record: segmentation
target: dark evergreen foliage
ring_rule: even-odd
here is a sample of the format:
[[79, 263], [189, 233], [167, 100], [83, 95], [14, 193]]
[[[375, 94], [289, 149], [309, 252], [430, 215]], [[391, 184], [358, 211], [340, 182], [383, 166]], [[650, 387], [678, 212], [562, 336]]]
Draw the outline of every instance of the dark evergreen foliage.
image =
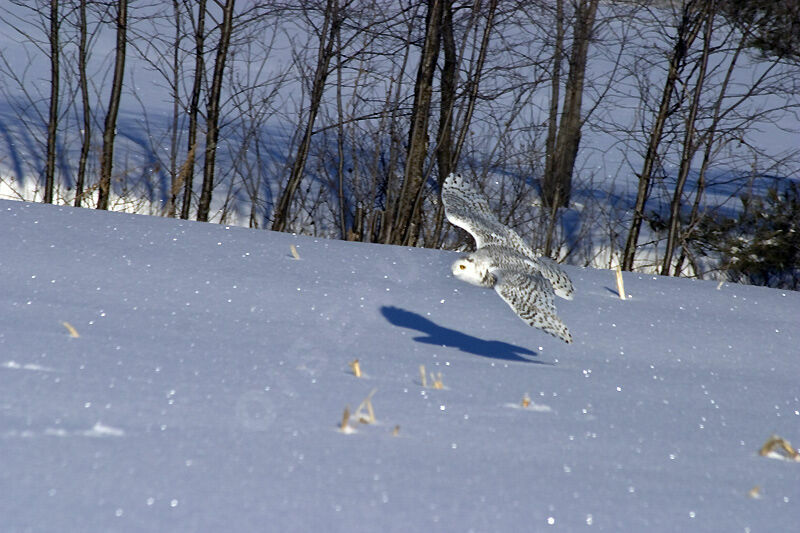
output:
[[692, 243], [694, 248], [706, 255], [719, 255], [727, 277], [732, 281], [779, 288], [800, 289], [800, 182], [790, 181], [784, 185], [771, 187], [764, 196], [746, 195], [741, 196], [742, 208], [737, 217], [709, 217], [702, 221], [699, 230]]
[[751, 32], [750, 42], [751, 46], [760, 50], [767, 56], [776, 56], [800, 62], [800, 3], [796, 0], [722, 0], [719, 6], [723, 14], [733, 22]]

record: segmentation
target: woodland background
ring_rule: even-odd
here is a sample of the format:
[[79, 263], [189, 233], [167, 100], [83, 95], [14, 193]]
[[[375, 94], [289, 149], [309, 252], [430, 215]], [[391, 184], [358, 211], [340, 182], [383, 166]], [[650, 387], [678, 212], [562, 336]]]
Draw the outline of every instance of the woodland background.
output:
[[495, 212], [543, 253], [570, 264], [737, 281], [798, 289], [800, 278], [800, 7], [793, 0], [704, 0], [665, 1], [533, 0], [326, 1], [176, 0], [168, 2], [10, 0], [0, 10], [0, 197], [183, 218], [366, 242], [457, 249], [471, 241], [445, 221], [438, 186], [451, 170], [468, 174], [489, 197]]

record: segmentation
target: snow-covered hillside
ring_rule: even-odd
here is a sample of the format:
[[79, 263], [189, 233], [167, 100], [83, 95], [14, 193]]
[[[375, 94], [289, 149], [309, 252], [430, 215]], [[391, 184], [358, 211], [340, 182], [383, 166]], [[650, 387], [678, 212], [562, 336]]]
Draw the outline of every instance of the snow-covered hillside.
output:
[[[792, 531], [800, 521], [800, 463], [761, 457], [758, 449], [772, 433], [800, 442], [800, 293], [626, 273], [627, 301], [619, 300], [612, 272], [566, 267], [578, 291], [574, 300], [557, 304], [576, 341], [570, 346], [523, 324], [495, 293], [460, 283], [448, 274], [454, 253], [313, 239], [263, 231], [0, 200], [0, 486], [3, 532], [197, 531]], [[338, 431], [346, 405], [353, 413], [373, 389], [374, 424], [359, 424], [351, 434]], [[364, 376], [355, 378], [349, 364], [357, 358]], [[441, 375], [442, 389], [433, 388], [431, 374]], [[427, 386], [423, 388], [419, 365], [425, 365]], [[520, 406], [527, 393], [533, 403]]]

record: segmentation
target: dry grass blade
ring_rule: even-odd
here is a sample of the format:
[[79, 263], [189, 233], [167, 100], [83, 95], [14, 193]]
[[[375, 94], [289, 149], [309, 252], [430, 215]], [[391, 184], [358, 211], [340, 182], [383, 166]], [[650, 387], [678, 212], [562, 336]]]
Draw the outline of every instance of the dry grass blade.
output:
[[63, 320], [62, 324], [68, 331], [71, 338], [79, 338], [80, 336], [76, 329], [68, 322], [64, 321]]
[[346, 406], [343, 413], [342, 420], [339, 427], [339, 431], [343, 433], [348, 434], [354, 432], [353, 428], [349, 426], [350, 417], [350, 413], [349, 406]]
[[788, 440], [785, 439], [776, 435], [772, 435], [759, 450], [759, 455], [766, 456], [773, 454], [787, 458], [796, 461], [800, 461], [800, 452], [792, 447]]
[[531, 404], [531, 399], [529, 395], [530, 394], [525, 393], [522, 399], [521, 404], [522, 407], [525, 408], [529, 407]]
[[[376, 419], [371, 399], [377, 390], [375, 387], [361, 403], [354, 414], [355, 418], [361, 423], [367, 424], [371, 424], [375, 423]], [[366, 416], [362, 411], [366, 409]]]
[[625, 293], [623, 280], [621, 268], [617, 265], [616, 272], [616, 280], [618, 291], [619, 296], [621, 300], [626, 300], [626, 296]]
[[356, 359], [348, 363], [355, 377], [360, 378], [362, 377], [362, 374], [359, 361], [360, 360]]

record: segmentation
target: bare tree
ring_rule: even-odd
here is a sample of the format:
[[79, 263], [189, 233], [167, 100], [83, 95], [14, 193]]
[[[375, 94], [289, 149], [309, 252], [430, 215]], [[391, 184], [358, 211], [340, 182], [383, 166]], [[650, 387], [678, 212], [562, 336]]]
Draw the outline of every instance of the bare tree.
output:
[[[705, 63], [724, 66], [721, 82], [703, 85], [702, 95], [709, 100], [708, 109], [702, 110], [708, 117], [703, 128], [692, 127], [693, 138], [686, 137], [671, 207], [669, 231], [661, 271], [666, 275], [683, 275], [683, 264], [688, 261], [691, 267], [690, 274], [703, 277], [703, 269], [696, 255], [699, 248], [694, 241], [699, 228], [707, 225], [717, 217], [718, 206], [707, 206], [701, 210], [702, 201], [708, 182], [707, 174], [711, 166], [727, 146], [736, 145], [743, 147], [750, 160], [739, 157], [736, 161], [737, 166], [751, 165], [752, 170], [740, 179], [727, 180], [732, 184], [740, 180], [741, 197], [753, 198], [752, 188], [754, 179], [760, 174], [779, 173], [784, 159], [765, 153], [745, 140], [756, 124], [775, 120], [782, 115], [793, 112], [800, 104], [785, 98], [787, 89], [791, 92], [796, 78], [800, 48], [791, 46], [793, 32], [785, 30], [800, 24], [800, 11], [796, 5], [767, 3], [759, 8], [756, 4], [746, 7], [743, 13], [738, 7], [738, 0], [715, 0], [707, 15], [706, 28], [696, 83], [700, 83], [707, 71], [714, 72]], [[702, 149], [691, 210], [688, 216], [681, 216], [682, 191], [687, 180], [689, 162]], [[763, 52], [748, 82], [735, 79], [734, 73], [741, 68], [740, 61], [753, 52], [753, 48]], [[726, 33], [710, 47], [705, 43], [710, 39], [711, 25], [724, 29]], [[692, 119], [697, 93], [693, 98], [688, 116]], [[710, 268], [726, 270], [727, 266], [712, 263]], [[679, 247], [680, 251], [677, 261], [672, 262], [672, 255]]]
[[[495, 29], [495, 20], [497, 15], [499, 0], [489, 0], [486, 10], [484, 27], [480, 39], [474, 64], [470, 71], [466, 81], [466, 100], [455, 121], [457, 133], [450, 164], [455, 164], [459, 159], [464, 148], [466, 139], [472, 125], [473, 118], [479, 99], [479, 93], [489, 50], [491, 36]], [[477, 2], [473, 11], [475, 19], [479, 14], [478, 10], [479, 6]]]
[[424, 170], [425, 161], [428, 153], [428, 128], [433, 88], [433, 80], [438, 56], [441, 33], [441, 22], [443, 14], [444, 0], [429, 0], [426, 16], [425, 31], [416, 79], [407, 153], [402, 186], [396, 202], [392, 207], [392, 228], [388, 243], [414, 246], [420, 233], [421, 205], [423, 200]]
[[436, 153], [440, 184], [451, 173], [453, 166], [453, 139], [452, 116], [455, 108], [456, 92], [458, 83], [457, 74], [458, 61], [453, 24], [453, 0], [445, 0], [442, 6], [441, 41], [444, 60], [441, 75], [441, 94]]
[[[458, 69], [463, 58], [456, 54], [456, 39], [454, 34], [453, 13], [453, 3], [446, 4], [442, 25], [442, 47], [445, 59], [441, 76], [441, 101], [436, 153], [439, 172], [439, 180], [440, 190], [446, 176], [452, 172], [458, 162], [471, 127], [473, 117], [478, 100], [480, 84], [490, 44], [490, 36], [493, 30], [498, 6], [498, 0], [490, 0], [486, 7], [485, 22], [473, 67], [467, 72], [465, 98], [458, 113], [456, 113], [458, 80]], [[430, 243], [435, 247], [440, 247], [443, 236], [442, 228], [444, 217], [443, 203], [439, 202], [434, 220], [433, 238]], [[473, 25], [480, 15], [480, 2], [474, 2], [469, 28]], [[465, 33], [462, 44], [462, 54], [468, 37]]]
[[641, 172], [638, 176], [639, 180], [636, 201], [632, 220], [623, 252], [622, 270], [632, 270], [641, 226], [644, 219], [644, 208], [650, 193], [651, 181], [659, 156], [659, 152], [665, 125], [669, 116], [673, 113], [672, 100], [674, 90], [689, 49], [692, 45], [702, 25], [702, 2], [698, 0], [684, 0], [681, 5], [678, 26], [669, 60], [666, 76], [658, 110], [652, 126]]
[[223, 11], [223, 18], [220, 28], [220, 34], [211, 85], [207, 101], [206, 122], [206, 140], [202, 189], [198, 205], [197, 221], [208, 221], [214, 183], [214, 176], [216, 152], [219, 135], [220, 99], [226, 61], [231, 38], [233, 16], [235, 0], [225, 0]]
[[172, 55], [170, 84], [172, 101], [172, 129], [170, 137], [169, 169], [170, 175], [170, 188], [167, 209], [168, 217], [176, 217], [177, 207], [178, 196], [182, 188], [181, 178], [177, 166], [177, 160], [179, 136], [180, 96], [180, 88], [182, 73], [180, 66], [182, 58], [181, 46], [184, 37], [182, 9], [179, 0], [172, 0], [172, 10], [175, 33], [171, 49]]
[[[152, 103], [141, 98], [137, 90], [130, 91], [132, 96], [139, 102], [149, 144], [148, 149], [153, 166], [158, 169], [160, 174], [166, 171], [170, 182], [159, 188], [166, 200], [159, 211], [164, 216], [175, 217], [178, 209], [178, 201], [182, 188], [179, 158], [184, 118], [183, 111], [187, 106], [183, 95], [186, 75], [183, 64], [190, 53], [185, 50], [184, 43], [190, 36], [186, 28], [186, 8], [180, 0], [173, 0], [168, 4], [148, 12], [146, 16], [134, 22], [129, 31], [129, 46], [137, 52], [137, 64], [144, 62], [148, 71], [156, 75], [148, 75], [148, 82], [163, 87], [166, 92], [166, 100], [172, 105], [168, 121], [159, 120], [151, 127], [149, 116]], [[132, 75], [131, 85], [138, 85]]]
[[116, 44], [114, 70], [111, 91], [103, 131], [103, 144], [100, 167], [99, 194], [97, 205], [98, 209], [107, 210], [109, 206], [109, 199], [111, 191], [111, 178], [113, 165], [114, 145], [116, 134], [116, 126], [122, 90], [125, 66], [128, 18], [127, 20], [128, 0], [118, 0], [116, 7]]
[[[572, 187], [572, 177], [580, 143], [583, 121], [581, 113], [585, 78], [586, 74], [588, 49], [594, 27], [598, 4], [598, 0], [581, 0], [576, 3], [575, 7], [573, 31], [563, 106], [559, 121], [558, 116], [558, 85], [560, 85], [560, 67], [554, 68], [553, 91], [552, 98], [556, 100], [555, 104], [551, 100], [548, 136], [548, 151], [546, 157], [545, 171], [542, 181], [542, 195], [544, 206], [549, 208], [551, 215], [548, 222], [544, 253], [549, 256], [552, 252], [557, 209], [569, 205]], [[563, 16], [563, 0], [557, 0], [557, 24], [554, 63], [560, 63], [564, 45]], [[559, 124], [556, 134], [553, 124], [558, 120]]]
[[338, 215], [339, 230], [341, 239], [347, 239], [348, 235], [347, 228], [347, 199], [345, 193], [345, 133], [344, 129], [345, 115], [343, 100], [343, 72], [344, 62], [341, 32], [337, 32], [336, 37], [336, 105], [338, 118], [337, 129], [337, 193]]
[[670, 205], [670, 211], [668, 235], [661, 270], [661, 275], [669, 275], [674, 252], [677, 245], [683, 192], [689, 175], [690, 166], [698, 147], [696, 137], [697, 119], [703, 94], [709, 58], [711, 51], [715, 11], [715, 0], [709, 0], [708, 8], [703, 14], [705, 28], [703, 38], [703, 47], [700, 59], [688, 115], [686, 119], [681, 160], [677, 180]]
[[77, 8], [78, 20], [77, 24], [78, 34], [78, 61], [77, 66], [81, 99], [81, 114], [82, 118], [81, 139], [81, 145], [76, 180], [74, 206], [80, 207], [83, 201], [86, 178], [86, 168], [91, 146], [92, 118], [89, 96], [89, 85], [87, 71], [89, 40], [87, 20], [87, 0], [80, 0]]
[[[61, 100], [69, 101], [69, 96], [62, 95], [62, 41], [63, 5], [56, 0], [45, 2], [40, 0], [32, 2], [19, 0], [13, 0], [0, 8], [0, 21], [18, 34], [28, 56], [26, 68], [20, 70], [12, 65], [13, 59], [0, 52], [0, 71], [3, 81], [0, 88], [11, 101], [17, 100], [7, 92], [15, 84], [25, 104], [18, 107], [17, 111], [19, 125], [28, 130], [32, 140], [41, 145], [44, 165], [34, 170], [40, 176], [42, 188], [42, 201], [53, 204], [56, 184], [56, 160], [59, 154], [59, 128], [62, 117]], [[28, 67], [37, 59], [26, 51], [30, 46], [47, 58], [50, 79], [47, 94], [37, 88], [38, 83], [30, 87], [27, 79]], [[47, 102], [48, 110], [46, 116], [41, 108], [41, 102]], [[38, 130], [43, 124], [46, 134]], [[44, 138], [44, 142], [37, 141]]]
[[323, 16], [322, 27], [319, 34], [317, 61], [309, 98], [309, 108], [304, 131], [292, 164], [288, 181], [274, 210], [272, 229], [276, 231], [284, 231], [287, 227], [292, 199], [301, 181], [308, 156], [316, 119], [322, 102], [322, 98], [328, 75], [330, 62], [334, 55], [334, 47], [342, 24], [342, 20], [339, 8], [339, 0], [327, 0]]
[[[588, 49], [594, 27], [598, 4], [598, 0], [580, 0], [575, 3], [574, 23], [563, 106], [559, 120], [558, 113], [558, 102], [560, 79], [560, 65], [564, 48], [563, 13], [563, 0], [557, 0], [556, 31], [556, 39], [554, 55], [553, 98], [550, 109], [550, 128], [548, 132], [548, 149], [545, 172], [542, 182], [542, 189], [544, 205], [549, 208], [569, 206], [572, 175], [580, 143], [582, 122], [581, 111], [584, 83], [586, 75]], [[552, 125], [558, 121], [557, 134]], [[549, 249], [545, 253], [549, 255]]]
[[56, 140], [59, 117], [59, 108], [60, 54], [59, 31], [61, 20], [59, 9], [59, 1], [51, 0], [49, 16], [49, 31], [51, 84], [49, 112], [47, 127], [47, 141], [46, 158], [44, 203], [53, 203], [55, 175]]
[[278, 33], [277, 28], [281, 20], [280, 16], [268, 19], [269, 25], [255, 24], [250, 29], [250, 35], [245, 39], [240, 38], [236, 53], [232, 57], [227, 84], [230, 89], [230, 110], [228, 119], [234, 132], [225, 144], [231, 154], [233, 171], [246, 195], [249, 206], [247, 219], [249, 228], [261, 228], [266, 218], [265, 206], [271, 204], [273, 184], [270, 179], [277, 174], [281, 164], [271, 145], [273, 138], [265, 133], [267, 122], [276, 115], [280, 106], [276, 104], [285, 80], [286, 72], [275, 69], [277, 62], [270, 60]]
[[197, 147], [197, 140], [198, 120], [201, 90], [205, 69], [204, 53], [206, 33], [205, 29], [206, 15], [206, 0], [197, 0], [197, 13], [194, 24], [195, 57], [194, 68], [194, 74], [192, 78], [192, 86], [188, 114], [189, 112], [188, 142], [186, 159], [181, 168], [178, 181], [183, 184], [183, 198], [181, 210], [181, 219], [188, 219], [190, 215], [193, 186], [194, 164]]

